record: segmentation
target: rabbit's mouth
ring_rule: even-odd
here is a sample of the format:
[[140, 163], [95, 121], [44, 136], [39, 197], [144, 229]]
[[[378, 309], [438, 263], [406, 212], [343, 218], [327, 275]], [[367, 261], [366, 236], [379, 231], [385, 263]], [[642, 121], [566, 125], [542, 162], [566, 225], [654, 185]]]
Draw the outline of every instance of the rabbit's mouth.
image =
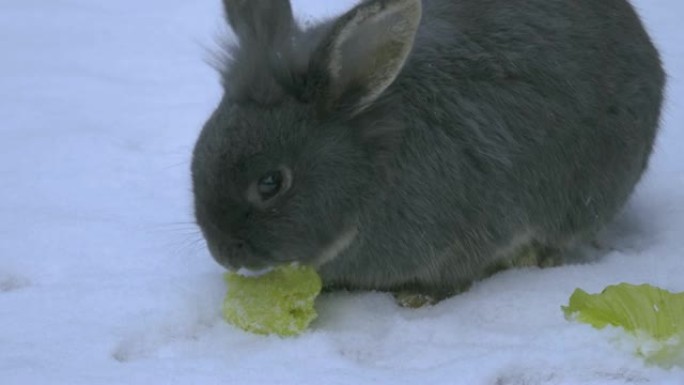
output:
[[253, 243], [246, 240], [233, 241], [211, 240], [205, 237], [209, 251], [216, 262], [231, 272], [246, 271], [257, 272], [272, 268], [279, 265], [283, 265], [295, 262], [302, 263], [318, 268], [334, 260], [341, 254], [355, 241], [359, 232], [357, 227], [353, 226], [347, 229], [331, 242], [307, 258], [299, 252], [292, 252], [296, 255], [290, 255], [286, 252], [276, 253], [280, 258], [275, 258], [273, 254], [255, 247]]
[[229, 244], [223, 244], [211, 241], [207, 241], [208, 248], [215, 261], [228, 270], [234, 272], [243, 269], [251, 271], [258, 271], [272, 267], [269, 257], [263, 253], [258, 252], [249, 242], [245, 241], [232, 242]]

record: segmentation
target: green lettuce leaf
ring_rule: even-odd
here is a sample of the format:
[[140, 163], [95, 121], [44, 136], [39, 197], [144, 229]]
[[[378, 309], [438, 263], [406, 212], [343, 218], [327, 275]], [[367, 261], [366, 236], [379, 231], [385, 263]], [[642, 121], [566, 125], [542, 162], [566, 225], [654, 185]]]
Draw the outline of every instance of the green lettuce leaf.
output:
[[673, 293], [648, 285], [634, 285], [623, 283], [605, 288], [600, 294], [590, 294], [577, 288], [570, 298], [568, 306], [562, 307], [567, 319], [589, 324], [600, 330], [609, 325], [622, 328], [630, 334], [636, 343], [636, 353], [644, 358], [649, 363], [665, 367], [678, 366], [684, 367], [684, 293]]

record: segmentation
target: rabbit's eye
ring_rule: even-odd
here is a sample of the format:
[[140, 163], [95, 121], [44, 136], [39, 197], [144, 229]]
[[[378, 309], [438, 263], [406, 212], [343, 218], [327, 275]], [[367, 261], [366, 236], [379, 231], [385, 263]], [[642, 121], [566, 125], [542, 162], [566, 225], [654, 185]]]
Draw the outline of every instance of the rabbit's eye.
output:
[[292, 172], [287, 166], [282, 166], [277, 169], [267, 172], [249, 186], [246, 192], [247, 200], [256, 207], [264, 210], [269, 208], [276, 203], [276, 198], [280, 196], [285, 192], [289, 190], [293, 181]]
[[277, 195], [281, 190], [283, 186], [283, 173], [280, 171], [271, 171], [266, 174], [259, 179], [257, 185], [257, 189], [260, 196], [263, 201], [267, 201]]

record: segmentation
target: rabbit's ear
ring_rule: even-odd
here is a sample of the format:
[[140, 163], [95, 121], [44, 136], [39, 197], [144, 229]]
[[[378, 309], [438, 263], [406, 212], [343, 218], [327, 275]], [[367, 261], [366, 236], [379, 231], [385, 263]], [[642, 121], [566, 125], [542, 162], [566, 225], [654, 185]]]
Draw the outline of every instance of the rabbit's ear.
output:
[[360, 112], [380, 96], [385, 89], [393, 82], [401, 70], [412, 48], [415, 35], [421, 19], [421, 0], [372, 0], [363, 2], [338, 19], [327, 36], [313, 54], [309, 69], [309, 97], [315, 99], [323, 111], [342, 109], [353, 114]]
[[243, 43], [252, 44], [262, 44], [266, 46], [271, 45], [280, 39], [289, 38], [295, 25], [289, 0], [223, 0], [226, 16], [230, 25], [235, 33]]

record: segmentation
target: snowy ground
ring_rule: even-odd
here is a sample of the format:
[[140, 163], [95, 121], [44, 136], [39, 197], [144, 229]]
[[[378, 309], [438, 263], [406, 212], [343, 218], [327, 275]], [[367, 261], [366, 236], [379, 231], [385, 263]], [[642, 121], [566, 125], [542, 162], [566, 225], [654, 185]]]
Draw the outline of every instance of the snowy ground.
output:
[[[88, 1], [84, 0], [17, 0], [0, 2], [0, 384], [233, 384], [369, 384], [618, 384], [631, 383], [684, 384], [684, 370], [651, 368], [611, 341], [614, 334], [565, 321], [560, 309], [576, 286], [594, 292], [617, 282], [650, 283], [675, 291], [684, 291], [684, 111], [684, 28], [681, 21], [684, 5], [680, 0], [636, 1], [662, 53], [671, 78], [663, 128], [650, 171], [624, 214], [612, 228], [609, 246], [616, 248], [597, 263], [542, 270], [528, 269], [505, 272], [476, 285], [468, 292], [430, 308], [407, 310], [399, 308], [384, 294], [334, 294], [320, 298], [320, 316], [309, 332], [295, 339], [265, 338], [244, 333], [220, 321], [219, 308], [225, 291], [220, 268], [210, 259], [192, 222], [188, 166], [191, 148], [201, 125], [221, 94], [215, 72], [204, 62], [216, 36], [223, 31], [219, 0]], [[298, 0], [293, 3], [301, 18], [343, 10], [351, 1]]]

